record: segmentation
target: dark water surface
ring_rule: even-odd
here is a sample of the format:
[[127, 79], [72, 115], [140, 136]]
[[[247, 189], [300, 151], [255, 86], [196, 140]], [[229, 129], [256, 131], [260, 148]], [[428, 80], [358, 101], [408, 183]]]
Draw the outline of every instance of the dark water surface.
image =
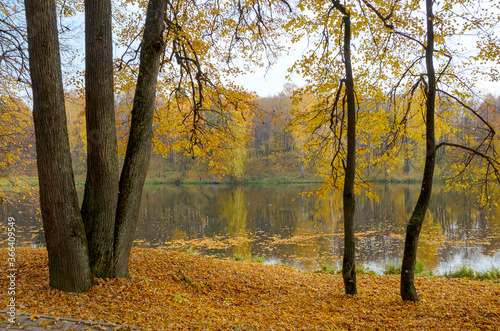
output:
[[[342, 194], [333, 193], [326, 197], [300, 196], [300, 192], [311, 190], [315, 187], [301, 186], [146, 186], [143, 195], [139, 222], [135, 237], [135, 247], [155, 247], [185, 251], [197, 251], [200, 255], [221, 258], [244, 257], [264, 257], [267, 263], [281, 263], [309, 271], [316, 270], [323, 264], [338, 265], [342, 261], [343, 242]], [[464, 264], [472, 266], [477, 270], [486, 270], [493, 266], [500, 268], [500, 209], [494, 204], [483, 209], [477, 206], [477, 192], [471, 189], [457, 190], [445, 192], [444, 188], [437, 186], [434, 191], [419, 242], [418, 258], [430, 269], [437, 273], [442, 273]], [[385, 264], [401, 262], [404, 242], [405, 227], [418, 197], [420, 185], [382, 185], [375, 189], [380, 202], [363, 194], [357, 197], [355, 229], [358, 261], [371, 270], [381, 273]], [[5, 224], [9, 216], [15, 216], [18, 228], [18, 240], [24, 245], [43, 245], [44, 240], [41, 222], [31, 209], [18, 206], [0, 206], [0, 213]], [[5, 236], [6, 224], [2, 225], [3, 233], [0, 246], [6, 246]]]

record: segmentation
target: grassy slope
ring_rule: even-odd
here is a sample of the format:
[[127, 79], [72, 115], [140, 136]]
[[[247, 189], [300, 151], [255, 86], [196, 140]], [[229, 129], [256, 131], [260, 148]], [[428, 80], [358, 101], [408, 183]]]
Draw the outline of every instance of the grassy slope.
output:
[[[304, 273], [287, 267], [241, 262], [214, 260], [168, 251], [147, 249], [133, 249], [130, 266], [132, 279], [99, 280], [97, 285], [84, 294], [67, 293], [48, 288], [47, 254], [44, 248], [25, 248], [17, 250], [17, 263], [18, 273], [16, 298], [19, 310], [34, 313], [127, 324], [153, 329], [224, 329], [257, 330], [276, 329], [280, 330], [379, 329], [500, 329], [500, 283], [493, 281], [478, 281], [465, 279], [417, 278], [416, 284], [422, 299], [418, 304], [401, 302], [399, 295], [399, 276], [360, 275], [359, 280], [359, 295], [353, 297], [344, 295], [342, 278], [338, 275]], [[0, 287], [7, 289], [6, 266], [1, 270]], [[1, 249], [0, 261], [7, 262], [7, 250]], [[0, 304], [5, 308], [9, 298], [4, 294], [0, 299]]]

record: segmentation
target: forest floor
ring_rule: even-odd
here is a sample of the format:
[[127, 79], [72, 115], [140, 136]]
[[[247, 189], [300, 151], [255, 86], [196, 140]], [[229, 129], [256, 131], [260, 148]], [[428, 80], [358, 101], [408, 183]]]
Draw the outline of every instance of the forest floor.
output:
[[[85, 293], [68, 293], [49, 288], [46, 248], [16, 248], [16, 302], [18, 311], [40, 315], [63, 316], [69, 318], [132, 325], [146, 329], [271, 330], [339, 330], [348, 329], [371, 330], [459, 329], [500, 330], [500, 283], [496, 281], [416, 277], [416, 285], [422, 300], [418, 303], [403, 302], [399, 295], [399, 276], [358, 275], [358, 296], [343, 295], [343, 282], [340, 275], [302, 272], [289, 267], [265, 265], [258, 263], [208, 259], [182, 253], [155, 249], [133, 249], [130, 262], [131, 279], [97, 280], [97, 284]], [[8, 250], [0, 249], [1, 272], [0, 286], [4, 295], [0, 296], [0, 307], [6, 307], [10, 297], [5, 295], [9, 286], [7, 266]]]

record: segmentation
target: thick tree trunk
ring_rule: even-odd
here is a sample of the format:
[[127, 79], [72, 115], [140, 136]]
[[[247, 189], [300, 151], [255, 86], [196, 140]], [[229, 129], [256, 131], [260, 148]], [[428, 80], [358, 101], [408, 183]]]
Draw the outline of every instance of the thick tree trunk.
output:
[[87, 141], [87, 174], [84, 197], [81, 212], [85, 226], [89, 251], [89, 259], [91, 271], [96, 277], [109, 278], [113, 277], [113, 260], [114, 228], [117, 202], [118, 198], [118, 159], [114, 103], [113, 68], [111, 15], [111, 0], [85, 0], [85, 29], [86, 63], [85, 84], [86, 90], [86, 119]]
[[163, 0], [151, 0], [149, 2], [140, 58], [140, 65], [133, 106], [130, 134], [119, 186], [119, 195], [116, 216], [114, 249], [115, 255], [115, 277], [129, 277], [128, 268], [128, 263], [137, 221], [142, 191], [149, 163], [151, 150], [152, 126], [157, 80], [160, 63], [160, 58], [163, 48], [163, 33], [165, 25], [164, 19], [167, 1]]
[[350, 49], [351, 33], [351, 28], [350, 15], [345, 15], [343, 19], [345, 27], [344, 44], [344, 56], [346, 75], [347, 120], [347, 152], [345, 170], [343, 197], [344, 225], [344, 248], [343, 267], [342, 271], [345, 288], [345, 293], [353, 295], [357, 293], [355, 254], [354, 219], [355, 207], [355, 201], [354, 188], [356, 159], [356, 135], [355, 128], [356, 112], [353, 75], [352, 70]]
[[89, 267], [86, 236], [83, 222], [80, 214], [72, 167], [69, 141], [67, 129], [57, 29], [55, 0], [40, 0], [34, 1], [26, 0], [25, 5], [27, 22], [29, 58], [33, 95], [33, 112], [35, 129], [41, 212], [49, 259], [50, 286], [60, 290], [82, 292], [91, 287], [92, 281]]
[[433, 28], [434, 16], [432, 10], [433, 0], [426, 0], [427, 26], [426, 67], [427, 71], [428, 83], [426, 94], [426, 157], [422, 185], [420, 195], [407, 227], [401, 277], [401, 296], [403, 300], [416, 301], [420, 300], [414, 284], [414, 276], [419, 236], [428, 206], [432, 189], [436, 153], [434, 132], [435, 128], [434, 119], [436, 91], [436, 80], [433, 62], [434, 42], [434, 32]]

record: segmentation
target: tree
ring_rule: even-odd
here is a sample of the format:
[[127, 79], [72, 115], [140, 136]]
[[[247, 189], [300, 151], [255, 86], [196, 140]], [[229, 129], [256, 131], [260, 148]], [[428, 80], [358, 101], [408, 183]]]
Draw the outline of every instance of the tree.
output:
[[74, 182], [67, 128], [58, 40], [55, 2], [51, 0], [25, 1], [27, 25], [29, 61], [33, 94], [33, 110], [39, 179], [40, 203], [49, 259], [50, 285], [55, 288], [68, 291], [83, 292], [92, 286], [92, 279], [89, 266], [86, 235], [80, 211]]
[[[391, 14], [385, 15], [366, 0], [364, 4], [383, 22], [383, 27], [391, 31], [400, 44], [408, 42], [412, 45], [406, 49], [412, 50], [403, 67], [394, 65], [393, 72], [397, 78], [397, 84], [390, 90], [394, 93], [406, 78], [409, 89], [407, 93], [407, 110], [401, 118], [400, 129], [406, 122], [415, 93], [419, 88], [425, 100], [425, 134], [426, 150], [424, 171], [419, 198], [407, 226], [401, 276], [401, 296], [403, 300], [420, 301], [414, 282], [414, 276], [419, 236], [431, 196], [436, 159], [436, 153], [439, 148], [449, 146], [461, 149], [468, 154], [464, 167], [468, 166], [474, 157], [480, 157], [486, 162], [485, 183], [491, 178], [499, 180], [497, 154], [491, 143], [495, 132], [489, 123], [461, 99], [470, 95], [470, 87], [459, 73], [467, 63], [452, 63], [453, 53], [447, 39], [455, 35], [461, 35], [473, 32], [481, 40], [489, 41], [488, 45], [498, 53], [498, 46], [495, 42], [494, 28], [496, 20], [491, 20], [488, 13], [474, 2], [447, 1], [440, 6], [431, 0], [426, 0], [424, 17], [418, 17], [419, 2], [394, 2], [387, 11]], [[438, 93], [443, 100], [452, 101], [482, 121], [483, 128], [487, 133], [478, 139], [478, 145], [470, 147], [446, 141], [436, 144], [435, 134], [436, 130], [436, 105], [439, 100]], [[425, 71], [417, 75], [417, 63], [424, 62]], [[393, 133], [398, 136], [400, 128]]]
[[[302, 72], [304, 76], [310, 76], [312, 83], [297, 94], [300, 95], [314, 94], [316, 101], [309, 106], [299, 111], [293, 124], [302, 128], [304, 132], [310, 135], [306, 145], [307, 155], [306, 160], [314, 160], [319, 167], [324, 167], [325, 182], [319, 193], [326, 193], [333, 187], [341, 186], [343, 191], [344, 235], [344, 251], [342, 271], [346, 294], [357, 294], [354, 227], [356, 170], [357, 157], [357, 124], [359, 113], [356, 103], [374, 93], [370, 87], [359, 94], [355, 94], [355, 84], [363, 87], [367, 86], [367, 73], [359, 69], [355, 72], [351, 50], [351, 42], [355, 35], [362, 33], [368, 24], [363, 16], [356, 13], [353, 5], [342, 4], [335, 0], [330, 2], [300, 2], [298, 6], [303, 10], [310, 10], [313, 14], [305, 14], [292, 21], [289, 27], [294, 29], [302, 28], [297, 39], [301, 38], [300, 34], [308, 33], [310, 39], [315, 33], [318, 39], [313, 43], [314, 47], [310, 54], [295, 65], [294, 69]], [[356, 19], [356, 31], [352, 30], [351, 20]], [[340, 178], [343, 178], [343, 184], [339, 185]]]
[[87, 175], [81, 212], [86, 231], [89, 253], [89, 260], [92, 274], [98, 277], [106, 277], [110, 278], [114, 276], [113, 263], [114, 254], [113, 250], [115, 231], [115, 219], [118, 196], [119, 173], [114, 101], [112, 35], [111, 10], [111, 0], [86, 0], [85, 5], [85, 85], [87, 148]]
[[435, 126], [436, 77], [433, 60], [434, 52], [434, 27], [433, 0], [426, 0], [426, 11], [427, 33], [425, 52], [425, 62], [427, 74], [427, 85], [425, 90], [426, 108], [426, 155], [424, 171], [419, 198], [407, 226], [401, 276], [401, 295], [403, 300], [420, 301], [414, 285], [414, 277], [417, 251], [418, 239], [428, 206], [431, 195], [436, 157]]
[[32, 195], [32, 188], [19, 176], [26, 175], [32, 175], [35, 163], [33, 149], [34, 142], [33, 125], [33, 119], [29, 108], [22, 96], [25, 95], [24, 84], [29, 81], [28, 62], [26, 43], [26, 27], [23, 16], [23, 9], [17, 1], [9, 0], [0, 2], [0, 10], [2, 14], [0, 18], [0, 152], [0, 179], [7, 181], [10, 185], [9, 189], [0, 188], [0, 202], [12, 201], [12, 193], [17, 193], [23, 197]]
[[116, 216], [114, 249], [115, 247], [115, 277], [129, 277], [128, 268], [128, 262], [138, 217], [141, 196], [151, 152], [152, 126], [157, 80], [160, 66], [160, 59], [163, 49], [163, 34], [165, 26], [164, 16], [167, 8], [167, 2], [160, 0], [153, 0], [149, 2], [141, 53], [141, 60], [134, 99], [130, 132], [122, 173], [120, 178], [118, 202]]
[[[58, 46], [55, 1], [26, 2], [30, 62], [33, 90], [33, 98], [40, 190], [40, 201], [49, 257], [50, 283], [55, 288], [78, 292], [87, 290], [92, 285], [86, 232], [80, 212], [74, 183], [66, 122], [60, 60]], [[132, 115], [131, 135], [127, 154], [119, 191], [122, 209], [117, 213], [115, 226], [113, 217], [114, 211], [113, 198], [104, 197], [94, 192], [95, 196], [86, 198], [81, 213], [85, 215], [92, 251], [92, 267], [96, 276], [128, 277], [128, 256], [133, 235], [134, 215], [136, 219], [149, 156], [151, 136], [151, 124], [161, 48], [166, 2], [158, 0], [152, 0], [149, 6], [141, 55], [141, 64]], [[108, 67], [103, 74], [90, 71], [89, 85], [97, 80], [104, 80], [102, 91], [108, 99], [108, 112], [101, 111], [97, 102], [102, 102], [98, 96], [91, 96], [102, 87], [89, 87], [91, 98], [88, 118], [88, 143], [97, 145], [96, 157], [89, 151], [89, 163], [101, 160], [101, 164], [89, 166], [89, 182], [85, 191], [104, 189], [110, 195], [117, 195], [115, 172], [117, 155], [113, 105], [112, 70]], [[99, 52], [104, 52], [109, 60], [109, 40], [102, 49], [90, 47], [89, 52], [98, 57]], [[99, 176], [90, 172], [105, 172], [110, 169], [105, 175], [111, 176], [111, 180], [97, 181]], [[106, 209], [102, 219], [97, 219], [97, 215]], [[98, 158], [108, 151], [108, 158]], [[103, 10], [109, 18], [112, 12]], [[96, 34], [102, 36], [103, 31], [96, 30]]]
[[344, 228], [344, 255], [342, 272], [346, 294], [357, 294], [355, 255], [354, 220], [355, 206], [354, 186], [356, 167], [356, 102], [354, 92], [354, 83], [351, 59], [351, 16], [348, 9], [337, 1], [332, 1], [334, 7], [344, 15], [342, 19], [344, 26], [343, 46], [345, 69], [345, 95], [347, 106], [347, 150], [346, 159], [344, 167], [345, 172], [343, 194]]
[[17, 1], [11, 0], [7, 0], [0, 3], [0, 9], [3, 14], [0, 18], [0, 76], [2, 83], [1, 87], [2, 95], [9, 89], [16, 85], [20, 82], [25, 83], [29, 81], [27, 50], [26, 47], [26, 26], [22, 20], [23, 9]]
[[[221, 39], [229, 30], [229, 51], [218, 54], [230, 63], [236, 58], [231, 54], [240, 44], [244, 52], [252, 52], [263, 46], [268, 52], [274, 49], [266, 46], [264, 39], [246, 45], [245, 33], [249, 33], [252, 38], [259, 38], [268, 28], [265, 23], [274, 19], [266, 13], [276, 4], [271, 2], [261, 6], [231, 2], [224, 4], [216, 2], [198, 6], [195, 2], [152, 0], [148, 2], [144, 30], [138, 32], [129, 44], [131, 48], [137, 36], [142, 35], [139, 58], [137, 77], [126, 153], [120, 178], [117, 183], [118, 162], [114, 106], [110, 1], [89, 1], [85, 3], [86, 29], [86, 112], [88, 157], [87, 176], [83, 205], [80, 213], [74, 184], [66, 121], [58, 40], [55, 2], [50, 0], [35, 3], [26, 1], [26, 12], [32, 84], [40, 184], [40, 201], [49, 256], [50, 284], [55, 288], [71, 291], [84, 291], [90, 287], [92, 277], [129, 277], [128, 262], [136, 226], [141, 196], [151, 153], [152, 127], [160, 66], [170, 68], [174, 79], [168, 77], [160, 87], [161, 92], [175, 80], [168, 101], [180, 103], [188, 99], [188, 110], [183, 120], [192, 124], [187, 130], [188, 148], [192, 151], [200, 146], [209, 133], [204, 126], [210, 122], [204, 115], [209, 108], [220, 114], [229, 109], [240, 110], [238, 93], [223, 87], [220, 78], [210, 79], [210, 56], [203, 47], [203, 29], [188, 27], [191, 22], [188, 14], [194, 14], [212, 35], [208, 47], [219, 48]], [[215, 14], [214, 21], [204, 19], [206, 14], [214, 15], [214, 11], [226, 10], [227, 16]], [[132, 60], [118, 63], [133, 69]], [[218, 30], [219, 18], [229, 24], [220, 26], [226, 31]]]

